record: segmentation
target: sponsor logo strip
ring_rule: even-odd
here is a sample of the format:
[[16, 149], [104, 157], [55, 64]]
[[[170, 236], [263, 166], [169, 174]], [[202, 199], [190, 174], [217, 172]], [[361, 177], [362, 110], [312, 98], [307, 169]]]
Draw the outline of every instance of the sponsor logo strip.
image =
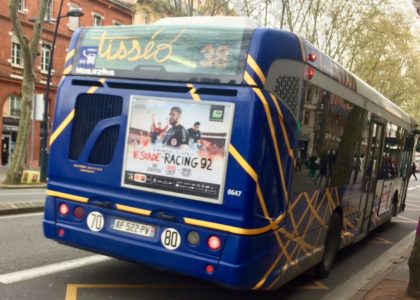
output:
[[52, 134], [50, 138], [50, 143], [49, 141], [50, 147], [58, 137], [69, 124], [73, 119], [75, 115], [75, 110], [73, 109], [67, 116], [54, 132]]
[[60, 192], [57, 191], [47, 190], [47, 195], [49, 196], [61, 198], [78, 202], [87, 203], [89, 199], [88, 198], [74, 195]]

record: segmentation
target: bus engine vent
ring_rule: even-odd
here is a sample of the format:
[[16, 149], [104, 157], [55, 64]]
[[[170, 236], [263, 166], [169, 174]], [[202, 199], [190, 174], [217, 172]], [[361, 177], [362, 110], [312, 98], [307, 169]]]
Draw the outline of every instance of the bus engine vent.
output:
[[289, 107], [292, 112], [297, 116], [298, 105], [299, 101], [300, 87], [300, 80], [298, 77], [286, 76], [281, 76], [277, 78], [275, 91], [279, 98], [285, 102]]
[[[69, 156], [70, 160], [78, 160], [90, 136], [99, 122], [102, 120], [120, 116], [122, 112], [123, 97], [101, 94], [81, 94], [76, 98], [75, 113], [73, 123]], [[119, 126], [112, 126], [104, 129], [100, 134], [89, 156], [89, 162], [99, 164], [107, 164], [111, 161], [118, 136]]]
[[89, 163], [96, 164], [106, 165], [110, 163], [112, 159], [117, 142], [118, 139], [120, 126], [118, 125], [114, 125], [103, 130], [92, 151], [88, 160]]

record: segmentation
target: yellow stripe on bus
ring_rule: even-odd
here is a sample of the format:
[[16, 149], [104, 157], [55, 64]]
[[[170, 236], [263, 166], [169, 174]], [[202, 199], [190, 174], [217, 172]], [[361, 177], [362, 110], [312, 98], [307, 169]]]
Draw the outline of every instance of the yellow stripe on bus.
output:
[[86, 203], [88, 202], [88, 198], [70, 194], [60, 192], [51, 190], [47, 190], [47, 195], [49, 196], [56, 197], [68, 200], [70, 200], [78, 202]]
[[[262, 91], [258, 88], [252, 88], [254, 92], [255, 92], [262, 103], [264, 109], [266, 113], [267, 119], [269, 125], [270, 131], [273, 141], [276, 157], [277, 162], [280, 174], [281, 182], [286, 201], [287, 204], [288, 200], [288, 194], [284, 176], [282, 164], [275, 131], [272, 117], [268, 103]], [[256, 85], [255, 81], [252, 78], [245, 70], [245, 75], [244, 77], [246, 82], [250, 85]]]
[[198, 226], [211, 229], [214, 229], [226, 232], [242, 235], [256, 235], [261, 234], [267, 232], [271, 230], [271, 225], [267, 225], [263, 227], [251, 229], [249, 229], [238, 227], [223, 224], [205, 221], [196, 219], [188, 218], [184, 218], [185, 223], [191, 225]]
[[72, 65], [70, 65], [64, 69], [63, 74], [63, 75], [67, 75], [71, 72], [72, 68]]
[[[96, 91], [99, 87], [97, 86], [93, 86], [85, 93], [92, 94], [96, 92]], [[106, 83], [105, 82], [105, 78], [101, 78], [100, 80], [99, 78], [99, 82], [102, 84]]]
[[118, 204], [116, 204], [116, 208], [121, 211], [137, 214], [146, 216], [150, 216], [152, 212], [149, 210], [142, 209], [129, 206]]
[[256, 172], [255, 171], [242, 156], [231, 143], [228, 147], [228, 150], [229, 152], [235, 159], [244, 170], [250, 175], [252, 179], [256, 182], [258, 181], [258, 176]]
[[250, 66], [252, 70], [256, 73], [263, 85], [265, 83], [266, 79], [266, 78], [262, 70], [261, 69], [252, 57], [253, 56], [248, 55], [247, 60], [248, 65]]
[[284, 117], [283, 115], [280, 107], [277, 100], [274, 95], [270, 94], [270, 96], [274, 104], [279, 115], [280, 116], [279, 121], [283, 134], [284, 139], [288, 150], [289, 155], [294, 161], [294, 155], [288, 136], [286, 128], [284, 122]]
[[75, 115], [75, 110], [73, 109], [67, 116], [54, 132], [51, 134], [49, 145], [51, 146], [58, 137], [69, 124], [73, 119]]
[[74, 49], [70, 51], [69, 51], [66, 56], [65, 61], [66, 62], [71, 59], [74, 55], [75, 53], [75, 49]]
[[193, 84], [189, 83], [188, 82], [187, 87], [191, 89], [190, 90], [189, 92], [194, 101], [198, 102], [201, 101], [200, 97], [196, 92], [196, 90]]

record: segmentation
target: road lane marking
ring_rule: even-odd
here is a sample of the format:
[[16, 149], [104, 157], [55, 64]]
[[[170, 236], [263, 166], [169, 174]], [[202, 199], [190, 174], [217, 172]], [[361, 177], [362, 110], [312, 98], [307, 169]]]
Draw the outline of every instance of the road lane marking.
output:
[[411, 203], [407, 203], [406, 202], [407, 206], [411, 206], [415, 208], [420, 208], [420, 205], [418, 205]]
[[9, 284], [48, 275], [55, 273], [61, 272], [89, 265], [107, 261], [112, 259], [112, 258], [100, 255], [93, 255], [88, 257], [80, 258], [67, 261], [48, 265], [42, 266], [20, 271], [0, 275], [0, 283]]
[[411, 219], [406, 217], [400, 216], [398, 216], [395, 218], [402, 219], [404, 220], [399, 220], [396, 222], [400, 221], [398, 222], [406, 222], [413, 223], [417, 224], [418, 222], [418, 220]]
[[11, 219], [27, 217], [31, 217], [40, 216], [44, 214], [43, 212], [35, 212], [37, 213], [32, 213], [18, 214], [12, 215], [0, 216], [0, 220]]
[[65, 300], [77, 300], [77, 293], [78, 289], [194, 289], [198, 288], [203, 289], [207, 288], [210, 289], [213, 287], [209, 285], [208, 286], [204, 285], [193, 285], [195, 286], [187, 285], [160, 284], [139, 284], [135, 285], [125, 284], [68, 284], [66, 291], [66, 296]]
[[407, 188], [408, 192], [409, 191], [416, 189], [418, 187], [411, 187]]

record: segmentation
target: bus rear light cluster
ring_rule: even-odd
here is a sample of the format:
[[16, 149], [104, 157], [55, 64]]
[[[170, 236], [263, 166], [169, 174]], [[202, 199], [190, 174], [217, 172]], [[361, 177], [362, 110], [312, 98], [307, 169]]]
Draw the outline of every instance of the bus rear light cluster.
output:
[[[71, 209], [67, 203], [60, 203], [58, 207], [58, 212], [61, 217], [66, 217], [71, 211]], [[81, 220], [84, 217], [85, 213], [84, 209], [80, 206], [75, 206], [77, 207], [74, 207], [72, 212], [75, 219]]]
[[217, 250], [221, 247], [222, 243], [219, 237], [218, 237], [214, 235], [208, 238], [208, 247], [212, 250]]
[[61, 216], [66, 216], [69, 212], [70, 211], [69, 206], [65, 203], [61, 203], [58, 207], [58, 211]]
[[59, 237], [63, 237], [65, 233], [65, 230], [62, 228], [61, 227], [58, 231], [58, 235]]

